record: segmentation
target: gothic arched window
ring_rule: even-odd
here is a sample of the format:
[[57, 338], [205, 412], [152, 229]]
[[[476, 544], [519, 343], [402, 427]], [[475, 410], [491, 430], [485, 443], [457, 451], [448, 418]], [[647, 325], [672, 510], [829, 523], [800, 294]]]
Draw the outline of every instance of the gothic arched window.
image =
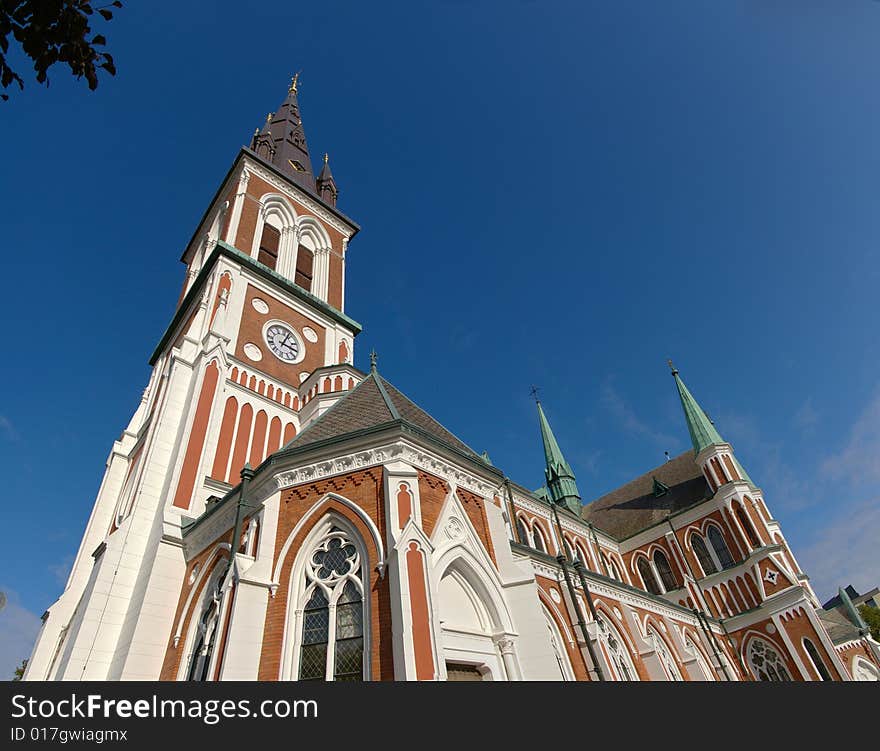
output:
[[656, 550], [653, 556], [654, 565], [659, 575], [664, 588], [668, 592], [677, 589], [679, 585], [672, 571], [667, 558], [662, 551]]
[[616, 674], [616, 679], [622, 681], [638, 681], [639, 679], [628, 651], [619, 633], [604, 616], [600, 615], [598, 619], [598, 630], [599, 638], [605, 648]]
[[202, 610], [196, 628], [193, 651], [191, 653], [187, 679], [191, 681], [209, 681], [209, 673], [217, 637], [217, 631], [222, 601], [222, 585], [221, 572], [226, 569], [221, 561], [211, 579], [207, 584], [202, 602]]
[[312, 545], [304, 565], [302, 594], [299, 600], [302, 612], [298, 643], [298, 668], [296, 677], [300, 680], [362, 680], [364, 676], [364, 605], [362, 571], [362, 555], [352, 535], [333, 524]]
[[831, 681], [832, 679], [815, 645], [811, 640], [804, 638], [803, 643], [805, 649], [822, 681]]
[[717, 557], [719, 563], [722, 569], [728, 568], [734, 565], [734, 562], [726, 543], [719, 529], [716, 526], [712, 525], [708, 527], [707, 535], [710, 543]]
[[749, 645], [748, 654], [749, 662], [758, 680], [776, 682], [791, 681], [789, 674], [780, 656], [772, 646], [762, 639], [754, 638]]
[[528, 527], [521, 517], [516, 517], [516, 524], [519, 541], [522, 545], [529, 546], [530, 544], [530, 540], [528, 532]]
[[695, 657], [698, 664], [704, 680], [709, 681], [715, 681], [716, 679], [712, 670], [710, 667], [708, 662], [702, 652], [688, 636], [685, 640], [685, 648]]
[[760, 542], [751, 521], [743, 508], [738, 504], [735, 505], [735, 513], [747, 537], [750, 544], [753, 548], [760, 546]]
[[717, 572], [717, 568], [707, 548], [703, 537], [695, 533], [691, 537], [691, 544], [705, 575], [709, 575]]
[[662, 667], [669, 681], [682, 681], [683, 679], [679, 670], [676, 662], [664, 640], [652, 629], [649, 629], [648, 632], [649, 639], [654, 647]]
[[651, 593], [657, 595], [661, 594], [661, 590], [648, 561], [644, 556], [639, 556], [637, 563], [638, 570], [646, 589]]
[[540, 552], [545, 553], [547, 552], [545, 543], [543, 538], [543, 534], [539, 524], [536, 522], [533, 528], [534, 548]]

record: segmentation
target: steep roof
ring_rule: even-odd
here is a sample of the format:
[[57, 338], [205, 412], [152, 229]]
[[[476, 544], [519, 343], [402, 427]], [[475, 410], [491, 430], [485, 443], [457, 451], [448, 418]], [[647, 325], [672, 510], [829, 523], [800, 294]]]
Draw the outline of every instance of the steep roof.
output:
[[832, 610], [818, 610], [817, 613], [833, 643], [837, 644], [854, 639], [861, 637], [861, 631], [837, 608]]
[[[711, 498], [712, 494], [704, 477], [695, 462], [693, 450], [689, 450], [583, 507], [582, 517], [596, 527], [620, 539], [624, 539], [663, 520], [673, 513]], [[669, 489], [661, 495], [655, 494], [655, 480]]]
[[407, 425], [435, 440], [461, 453], [485, 466], [487, 462], [479, 455], [375, 371], [371, 370], [368, 376], [279, 451], [283, 452], [327, 440], [340, 439], [368, 429], [397, 424]]

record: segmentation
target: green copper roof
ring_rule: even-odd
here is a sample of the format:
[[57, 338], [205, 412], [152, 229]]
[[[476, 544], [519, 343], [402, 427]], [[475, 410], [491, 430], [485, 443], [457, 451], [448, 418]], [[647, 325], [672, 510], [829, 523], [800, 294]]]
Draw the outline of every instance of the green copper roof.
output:
[[702, 450], [711, 445], [725, 443], [706, 414], [680, 378], [677, 370], [673, 367], [672, 374], [676, 383], [685, 415], [695, 454], [699, 454]]
[[849, 595], [844, 588], [840, 587], [839, 590], [839, 596], [850, 620], [862, 631], [867, 631], [868, 627], [861, 614], [855, 607]]
[[574, 474], [570, 466], [565, 459], [561, 451], [539, 401], [537, 406], [545, 456], [545, 475], [549, 494], [553, 502], [563, 506], [573, 512], [579, 514], [581, 509], [581, 497], [576, 484]]

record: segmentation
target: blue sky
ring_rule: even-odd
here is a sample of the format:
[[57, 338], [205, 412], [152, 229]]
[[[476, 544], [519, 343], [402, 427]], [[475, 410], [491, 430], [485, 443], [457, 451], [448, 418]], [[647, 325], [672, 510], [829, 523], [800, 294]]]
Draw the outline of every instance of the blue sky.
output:
[[5, 366], [0, 370], [0, 457], [6, 501], [1, 587], [11, 599], [0, 620], [0, 675], [28, 654], [40, 613], [60, 594], [101, 479], [108, 452], [134, 409], [149, 376], [148, 358], [170, 318], [184, 275], [178, 257], [238, 149], [284, 97], [291, 73], [301, 69], [300, 104], [314, 160], [329, 150], [343, 210], [364, 227], [348, 253], [347, 310], [366, 329], [356, 342], [356, 364], [364, 369], [375, 346], [383, 375], [519, 482], [536, 488], [542, 481], [542, 451], [530, 384], [541, 386], [545, 411], [589, 501], [687, 448], [687, 432], [665, 360], [670, 357], [758, 485], [823, 600], [847, 582], [863, 590], [880, 583], [875, 547], [880, 535], [880, 352], [878, 326], [880, 207], [880, 3], [869, 0], [746, 2], [460, 2], [269, 4], [128, 4], [104, 29], [120, 73], [93, 92], [56, 67], [48, 90], [31, 81], [0, 107], [0, 136], [5, 146], [0, 188], [4, 265]]

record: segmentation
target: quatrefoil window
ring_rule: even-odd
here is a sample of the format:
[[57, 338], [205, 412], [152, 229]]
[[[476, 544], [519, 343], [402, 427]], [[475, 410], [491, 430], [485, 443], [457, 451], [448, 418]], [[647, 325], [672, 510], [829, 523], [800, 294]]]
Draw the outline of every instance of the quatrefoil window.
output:
[[314, 552], [311, 558], [312, 577], [323, 582], [331, 583], [346, 575], [359, 569], [358, 553], [356, 548], [339, 528], [333, 527], [327, 537]]

